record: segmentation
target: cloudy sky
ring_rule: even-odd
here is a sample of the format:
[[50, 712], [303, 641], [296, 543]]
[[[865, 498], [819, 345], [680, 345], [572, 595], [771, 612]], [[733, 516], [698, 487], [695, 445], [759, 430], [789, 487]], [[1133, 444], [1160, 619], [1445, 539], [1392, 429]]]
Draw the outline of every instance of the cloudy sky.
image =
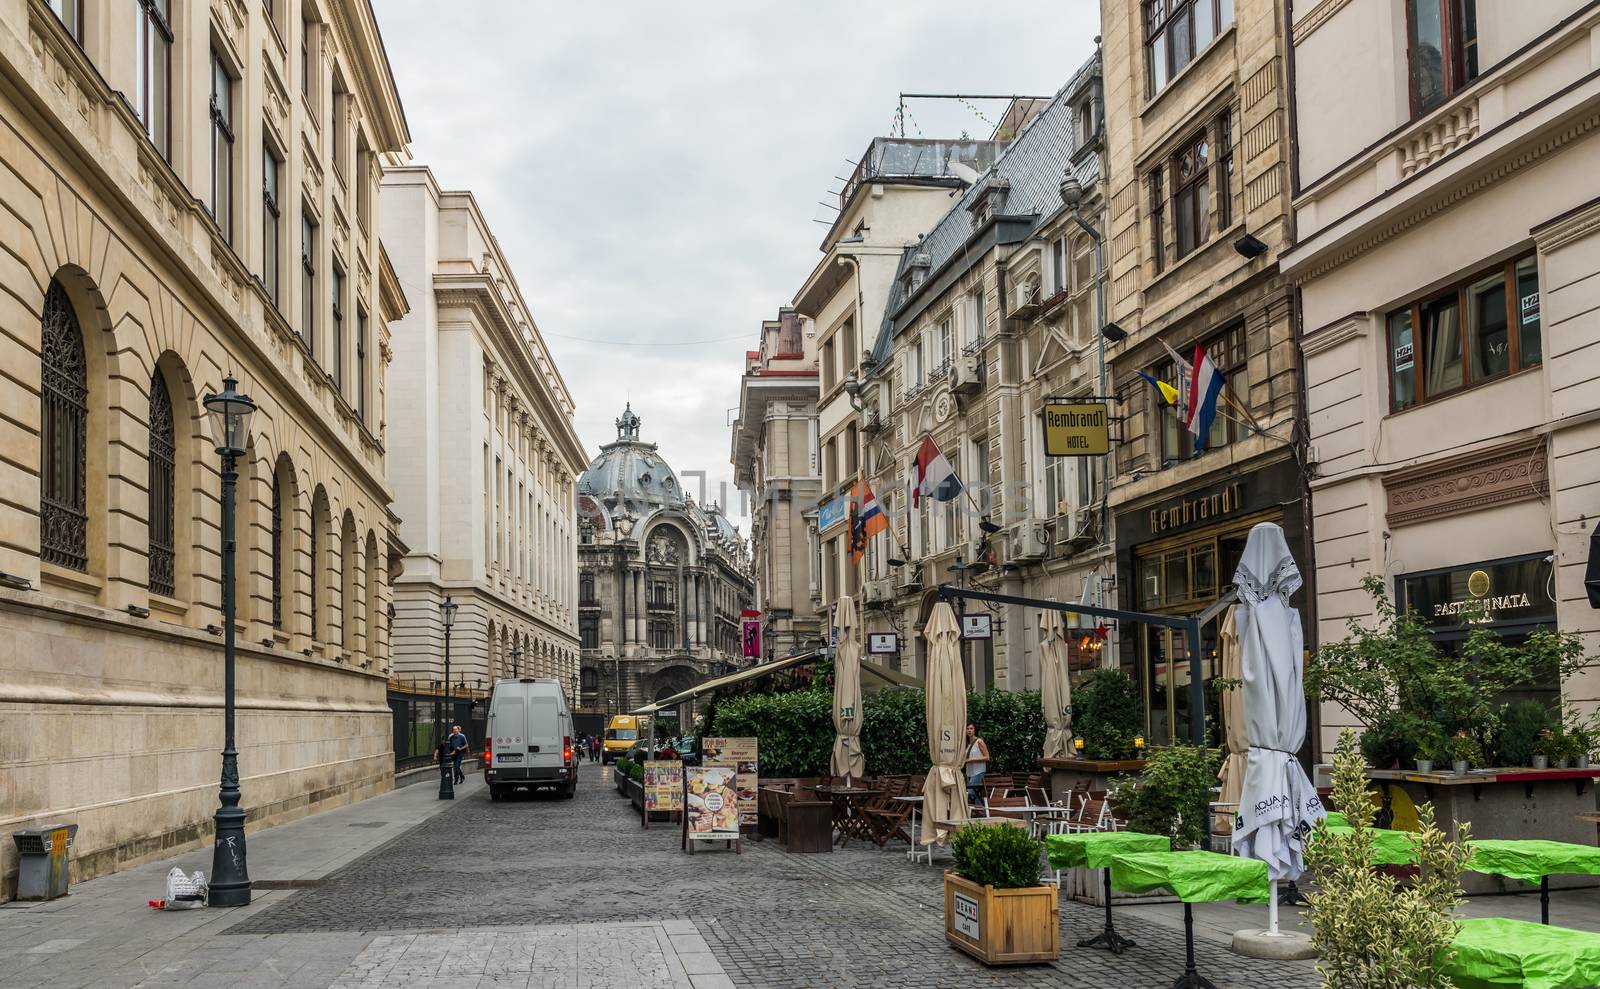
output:
[[[613, 421], [628, 400], [679, 475], [705, 471], [708, 499], [725, 498], [739, 514], [728, 461], [730, 411], [736, 404], [744, 351], [755, 346], [760, 321], [790, 301], [815, 262], [833, 194], [872, 136], [890, 133], [899, 92], [1052, 95], [1093, 51], [1098, 0], [1005, 3], [719, 2], [698, 3], [375, 0], [376, 9], [414, 140], [414, 159], [432, 167], [444, 188], [470, 188], [480, 201], [574, 397], [579, 435], [591, 454], [615, 436]], [[909, 102], [908, 135], [989, 137], [1005, 103]]]

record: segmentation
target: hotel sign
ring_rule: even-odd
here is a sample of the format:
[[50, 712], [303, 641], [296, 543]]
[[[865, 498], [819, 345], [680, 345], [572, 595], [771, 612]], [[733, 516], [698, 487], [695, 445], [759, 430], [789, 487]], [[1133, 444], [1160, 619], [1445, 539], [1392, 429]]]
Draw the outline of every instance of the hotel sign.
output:
[[1217, 520], [1241, 512], [1244, 503], [1242, 483], [1234, 482], [1207, 493], [1184, 497], [1149, 510], [1149, 527], [1152, 534], [1167, 532]]
[[1109, 418], [1107, 402], [1084, 402], [1078, 403], [1050, 402], [1044, 404], [1041, 411], [1045, 454], [1054, 457], [1103, 455], [1109, 453]]

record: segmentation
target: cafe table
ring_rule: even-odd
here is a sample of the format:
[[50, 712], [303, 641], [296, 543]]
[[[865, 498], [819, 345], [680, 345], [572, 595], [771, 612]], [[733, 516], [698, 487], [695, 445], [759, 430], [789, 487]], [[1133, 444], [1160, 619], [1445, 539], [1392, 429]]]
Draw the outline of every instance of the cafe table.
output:
[[1572, 989], [1600, 985], [1600, 934], [1504, 918], [1471, 918], [1460, 921], [1460, 929], [1451, 946], [1452, 955], [1440, 965], [1459, 989]]
[[836, 843], [843, 847], [851, 837], [881, 845], [868, 816], [862, 812], [862, 807], [867, 800], [882, 793], [881, 789], [867, 787], [824, 784], [815, 787], [815, 792], [829, 799], [833, 807], [833, 816], [839, 835]]
[[1104, 870], [1105, 896], [1105, 927], [1098, 935], [1078, 941], [1078, 947], [1104, 947], [1116, 955], [1137, 943], [1115, 932], [1113, 920], [1111, 867], [1114, 856], [1121, 854], [1170, 851], [1170, 838], [1163, 836], [1127, 831], [1112, 832], [1088, 832], [1050, 835], [1045, 838], [1049, 865], [1056, 870], [1071, 868], [1092, 868]]
[[1125, 892], [1143, 893], [1162, 888], [1170, 889], [1184, 905], [1186, 961], [1184, 974], [1174, 982], [1173, 989], [1216, 989], [1216, 985], [1197, 972], [1194, 951], [1192, 903], [1225, 900], [1265, 904], [1271, 898], [1267, 867], [1264, 861], [1206, 851], [1153, 851], [1113, 855], [1110, 872], [1112, 886]]
[[1600, 875], [1600, 847], [1539, 839], [1476, 839], [1469, 842], [1471, 852], [1465, 868], [1471, 871], [1513, 878], [1540, 886], [1541, 924], [1549, 925], [1549, 876], [1568, 874]]

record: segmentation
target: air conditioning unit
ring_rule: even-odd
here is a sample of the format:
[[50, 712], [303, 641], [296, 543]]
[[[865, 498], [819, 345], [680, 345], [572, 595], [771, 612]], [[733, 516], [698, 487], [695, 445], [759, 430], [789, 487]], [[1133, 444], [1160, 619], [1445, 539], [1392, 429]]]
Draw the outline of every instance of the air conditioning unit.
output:
[[982, 361], [976, 354], [962, 354], [955, 359], [951, 368], [951, 390], [956, 393], [976, 392], [982, 385]]
[[872, 580], [866, 582], [864, 587], [865, 603], [870, 604], [889, 602], [893, 596], [893, 588], [892, 581], [888, 579]]
[[1008, 562], [1023, 562], [1043, 559], [1048, 556], [1051, 542], [1048, 523], [1035, 520], [1014, 525], [1009, 533]]
[[1069, 516], [1072, 512], [1071, 502], [1067, 499], [1063, 499], [1058, 501], [1055, 507], [1055, 516], [1060, 517]]
[[896, 580], [897, 586], [906, 589], [916, 589], [921, 587], [922, 583], [921, 571], [919, 566], [909, 564], [900, 568]]
[[1096, 509], [1092, 507], [1086, 507], [1076, 511], [1073, 516], [1072, 539], [1078, 542], [1092, 542], [1097, 525]]
[[1030, 318], [1037, 313], [1041, 299], [1041, 289], [1039, 277], [1036, 273], [1025, 277], [1014, 284], [1010, 306], [1006, 314], [1010, 318], [1024, 319]]

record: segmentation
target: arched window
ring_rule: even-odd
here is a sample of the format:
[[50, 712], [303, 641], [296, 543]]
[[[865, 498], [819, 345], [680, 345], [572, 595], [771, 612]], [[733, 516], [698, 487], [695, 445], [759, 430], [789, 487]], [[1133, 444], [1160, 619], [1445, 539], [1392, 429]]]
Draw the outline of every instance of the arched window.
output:
[[284, 538], [283, 513], [283, 496], [282, 465], [274, 468], [271, 484], [270, 551], [271, 561], [271, 620], [273, 628], [281, 630], [283, 623], [282, 571]]
[[358, 638], [357, 617], [358, 596], [359, 592], [357, 555], [359, 551], [357, 532], [352, 514], [346, 511], [341, 536], [340, 561], [342, 589], [338, 635], [340, 644], [347, 655], [355, 652]]
[[175, 509], [174, 505], [175, 431], [172, 402], [163, 376], [159, 370], [152, 377], [149, 400], [148, 508], [149, 553], [147, 586], [151, 592], [168, 596], [175, 596]]
[[41, 338], [42, 387], [40, 503], [41, 527], [41, 558], [46, 562], [82, 571], [88, 571], [86, 492], [88, 385], [84, 343], [78, 319], [64, 288], [52, 279], [44, 301]]

